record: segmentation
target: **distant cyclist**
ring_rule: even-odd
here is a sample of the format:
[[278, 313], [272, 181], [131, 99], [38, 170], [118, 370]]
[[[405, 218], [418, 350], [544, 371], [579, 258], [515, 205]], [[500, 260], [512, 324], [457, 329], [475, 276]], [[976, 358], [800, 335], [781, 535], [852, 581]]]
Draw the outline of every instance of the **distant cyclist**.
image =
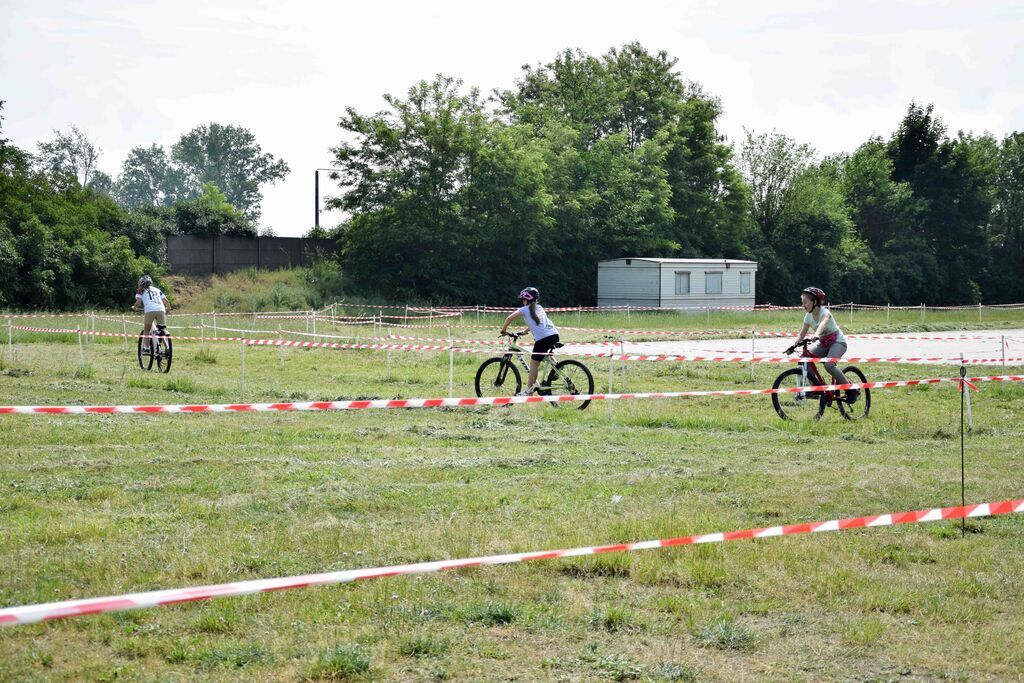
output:
[[162, 332], [166, 327], [166, 313], [170, 307], [169, 301], [160, 289], [154, 286], [152, 278], [148, 275], [144, 275], [139, 279], [134, 302], [132, 306], [133, 311], [142, 306], [145, 314], [143, 336], [150, 337], [152, 333], [152, 328], [154, 321]]
[[[809, 330], [813, 328], [817, 343], [808, 349], [808, 353], [812, 356], [819, 358], [827, 357], [832, 358], [842, 357], [848, 349], [846, 337], [828, 308], [823, 306], [827, 297], [824, 291], [816, 287], [807, 287], [801, 291], [801, 300], [805, 314], [802, 328], [795, 343], [786, 350], [787, 355], [793, 353], [796, 347], [806, 336]], [[823, 363], [826, 370], [837, 384], [849, 384], [847, 378], [834, 362]], [[859, 396], [859, 390], [853, 389], [846, 392], [848, 403], [855, 403]]]
[[531, 356], [530, 371], [526, 389], [522, 392], [525, 396], [532, 394], [535, 389], [540, 362], [552, 352], [559, 340], [559, 334], [557, 329], [547, 316], [542, 306], [538, 303], [540, 295], [538, 290], [533, 287], [527, 287], [520, 292], [519, 297], [522, 306], [508, 316], [504, 322], [501, 331], [501, 335], [505, 335], [509, 326], [515, 319], [522, 317], [527, 325], [535, 341]]

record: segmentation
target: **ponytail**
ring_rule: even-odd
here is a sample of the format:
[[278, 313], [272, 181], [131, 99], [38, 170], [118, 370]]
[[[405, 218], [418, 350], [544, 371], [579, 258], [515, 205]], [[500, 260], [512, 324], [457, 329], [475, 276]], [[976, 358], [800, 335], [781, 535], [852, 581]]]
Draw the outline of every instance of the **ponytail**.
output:
[[539, 325], [541, 321], [536, 311], [536, 300], [530, 300], [528, 306], [529, 304], [529, 312], [535, 323]]

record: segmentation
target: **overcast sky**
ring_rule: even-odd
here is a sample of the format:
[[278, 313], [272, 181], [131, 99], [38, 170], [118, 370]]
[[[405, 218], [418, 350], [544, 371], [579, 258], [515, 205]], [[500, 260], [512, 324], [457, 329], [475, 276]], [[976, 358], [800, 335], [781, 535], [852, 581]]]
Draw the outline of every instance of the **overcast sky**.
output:
[[[216, 0], [160, 2], [0, 0], [0, 99], [6, 100], [4, 131], [17, 145], [34, 152], [36, 143], [75, 123], [102, 149], [101, 169], [116, 177], [129, 148], [156, 142], [168, 147], [193, 126], [213, 121], [249, 127], [265, 150], [287, 161], [293, 171], [284, 182], [265, 188], [263, 223], [282, 235], [301, 235], [313, 222], [313, 169], [331, 164], [329, 148], [341, 139], [336, 120], [348, 105], [365, 112], [381, 109], [383, 93], [403, 94], [411, 84], [441, 72], [487, 91], [512, 86], [523, 64], [547, 62], [561, 49], [578, 48], [596, 55], [633, 40], [678, 58], [679, 72], [722, 100], [725, 112], [719, 127], [731, 140], [739, 140], [744, 126], [758, 131], [776, 129], [827, 153], [850, 151], [873, 134], [889, 135], [912, 100], [933, 104], [949, 129], [1002, 134], [1024, 127], [1024, 2], [809, 1], [633, 2], [525, 0], [513, 3], [461, 2], [220, 2]], [[340, 217], [324, 213], [322, 225], [335, 224]]]

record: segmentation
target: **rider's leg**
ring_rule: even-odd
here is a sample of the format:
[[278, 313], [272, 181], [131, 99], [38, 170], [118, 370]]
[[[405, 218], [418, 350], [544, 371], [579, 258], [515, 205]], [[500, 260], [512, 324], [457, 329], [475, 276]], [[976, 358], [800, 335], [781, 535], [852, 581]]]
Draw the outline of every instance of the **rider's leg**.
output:
[[[818, 343], [810, 352], [817, 357], [823, 357], [838, 358], [843, 356], [847, 350], [847, 344], [843, 342], [834, 342], [827, 350]], [[836, 384], [845, 384], [849, 383], [846, 377], [834, 362], [823, 363], [824, 367]]]
[[527, 393], [531, 392], [535, 388], [540, 364], [542, 360], [531, 358], [530, 368], [527, 385]]
[[146, 313], [144, 317], [144, 328], [143, 335], [152, 350], [155, 347], [153, 336], [154, 324], [157, 318], [156, 313]]

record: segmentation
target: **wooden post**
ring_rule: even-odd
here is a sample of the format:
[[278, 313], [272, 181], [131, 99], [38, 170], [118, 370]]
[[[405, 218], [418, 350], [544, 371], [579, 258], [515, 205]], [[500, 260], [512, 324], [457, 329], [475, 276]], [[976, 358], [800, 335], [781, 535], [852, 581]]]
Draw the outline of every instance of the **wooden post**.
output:
[[[609, 358], [609, 365], [608, 386], [607, 393], [612, 394], [613, 380], [614, 357], [613, 356]], [[607, 415], [610, 420], [611, 418], [611, 405], [612, 401], [608, 399], [607, 404]]]
[[449, 325], [448, 332], [449, 358], [449, 398], [454, 396], [453, 384], [454, 374], [454, 348], [450, 330], [451, 330]]
[[627, 391], [627, 363], [624, 358], [625, 354], [624, 347], [624, 340], [620, 339], [620, 360], [622, 372], [622, 379], [623, 391]]
[[921, 302], [920, 306], [921, 314], [921, 322], [923, 323], [925, 320], [925, 304]]
[[750, 364], [751, 376], [752, 381], [755, 380], [755, 363], [752, 361], [756, 354], [755, 349], [755, 341], [756, 337], [754, 328], [751, 331], [751, 357], [752, 359]]
[[13, 349], [12, 338], [13, 326], [12, 319], [8, 318], [8, 353], [9, 357], [13, 362]]
[[80, 365], [84, 367], [84, 354], [82, 338], [82, 329], [81, 325], [77, 326], [77, 331], [78, 343], [80, 354]]
[[890, 312], [891, 304], [887, 302], [886, 311], [886, 321], [888, 325], [890, 321]]
[[245, 388], [245, 360], [246, 340], [244, 335], [241, 340], [241, 391], [244, 392]]
[[122, 316], [123, 329], [124, 349], [128, 351], [127, 332], [127, 326], [126, 317], [123, 313]]
[[390, 347], [392, 345], [390, 344], [392, 333], [390, 327], [387, 331], [388, 342], [387, 355], [387, 372], [386, 376], [389, 380], [391, 376], [392, 358], [392, 351]]
[[978, 304], [978, 317], [980, 323], [982, 320], [982, 305], [980, 301]]
[[1001, 345], [1002, 365], [1005, 369], [1006, 363], [1006, 347], [1005, 334], [1001, 338]]

